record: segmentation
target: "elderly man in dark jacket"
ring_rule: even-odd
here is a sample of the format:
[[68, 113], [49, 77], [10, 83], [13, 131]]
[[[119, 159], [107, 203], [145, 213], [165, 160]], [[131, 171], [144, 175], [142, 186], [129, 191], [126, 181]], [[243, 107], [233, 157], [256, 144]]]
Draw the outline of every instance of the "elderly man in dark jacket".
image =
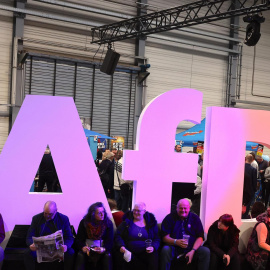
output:
[[33, 270], [37, 268], [35, 268], [36, 260], [36, 252], [37, 248], [33, 242], [32, 236], [37, 237], [49, 235], [54, 233], [59, 230], [62, 230], [64, 243], [61, 248], [64, 253], [64, 269], [66, 270], [73, 269], [74, 251], [71, 247], [74, 241], [74, 239], [71, 231], [68, 217], [58, 212], [57, 213], [57, 208], [56, 203], [52, 201], [49, 201], [45, 203], [43, 212], [34, 216], [30, 227], [27, 234], [26, 243], [29, 249], [24, 255], [24, 260], [26, 269]]

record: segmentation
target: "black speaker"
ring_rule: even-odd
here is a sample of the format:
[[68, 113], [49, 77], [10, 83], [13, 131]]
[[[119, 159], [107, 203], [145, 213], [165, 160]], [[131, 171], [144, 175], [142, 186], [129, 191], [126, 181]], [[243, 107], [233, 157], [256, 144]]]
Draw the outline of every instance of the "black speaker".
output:
[[114, 72], [120, 57], [120, 54], [110, 49], [108, 49], [108, 50], [105, 57], [102, 65], [100, 69], [100, 71], [109, 75], [113, 75]]

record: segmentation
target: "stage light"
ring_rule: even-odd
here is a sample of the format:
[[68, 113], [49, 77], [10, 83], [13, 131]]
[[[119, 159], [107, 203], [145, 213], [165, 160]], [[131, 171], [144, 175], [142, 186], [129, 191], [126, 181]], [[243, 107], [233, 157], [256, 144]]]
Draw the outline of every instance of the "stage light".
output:
[[248, 46], [255, 46], [259, 40], [261, 36], [260, 30], [260, 26], [265, 20], [265, 18], [263, 16], [256, 14], [252, 16], [247, 16], [243, 17], [243, 21], [245, 22], [249, 22], [249, 23], [246, 28], [246, 37], [244, 41], [244, 43]]

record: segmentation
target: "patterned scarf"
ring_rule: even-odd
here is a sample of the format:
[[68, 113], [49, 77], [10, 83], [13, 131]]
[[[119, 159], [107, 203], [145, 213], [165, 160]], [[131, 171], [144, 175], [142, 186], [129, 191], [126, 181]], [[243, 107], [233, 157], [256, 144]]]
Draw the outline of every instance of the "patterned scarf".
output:
[[96, 240], [100, 240], [102, 237], [106, 229], [106, 227], [104, 223], [103, 222], [99, 224], [95, 225], [94, 225], [89, 222], [86, 226], [86, 230], [88, 238], [89, 239]]

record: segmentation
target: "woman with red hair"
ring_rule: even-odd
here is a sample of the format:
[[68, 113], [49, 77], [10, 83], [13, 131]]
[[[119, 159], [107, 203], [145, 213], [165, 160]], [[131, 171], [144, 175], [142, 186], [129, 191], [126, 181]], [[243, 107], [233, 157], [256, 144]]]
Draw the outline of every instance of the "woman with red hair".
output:
[[234, 223], [233, 218], [230, 214], [224, 214], [216, 221], [211, 225], [208, 231], [207, 240], [206, 244], [209, 248], [211, 252], [210, 263], [209, 270], [223, 269], [240, 270], [240, 262], [238, 249], [239, 239], [239, 230]]

